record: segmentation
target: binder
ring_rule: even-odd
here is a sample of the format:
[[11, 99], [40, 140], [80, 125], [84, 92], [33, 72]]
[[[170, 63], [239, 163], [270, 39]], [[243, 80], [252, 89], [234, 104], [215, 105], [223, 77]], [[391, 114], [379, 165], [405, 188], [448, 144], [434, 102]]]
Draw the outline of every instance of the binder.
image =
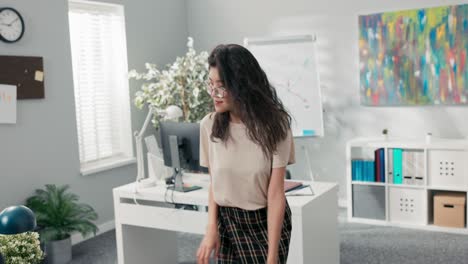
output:
[[375, 162], [373, 161], [369, 161], [369, 174], [372, 178], [373, 183], [374, 182], [376, 181], [375, 176]]
[[403, 179], [408, 179], [403, 182], [406, 184], [410, 184], [412, 177], [413, 179], [414, 173], [414, 155], [414, 151], [408, 150], [404, 150], [402, 154], [402, 165]]
[[374, 173], [376, 181], [379, 182], [381, 182], [380, 175], [382, 174], [380, 173], [381, 167], [381, 162], [379, 153], [379, 149], [378, 149], [374, 151], [375, 167], [375, 173]]
[[356, 181], [360, 181], [364, 180], [362, 178], [362, 160], [355, 160], [355, 179]]
[[370, 181], [370, 179], [368, 173], [369, 173], [368, 164], [367, 160], [364, 160], [362, 161], [363, 165], [363, 171], [364, 181]]
[[385, 150], [382, 148], [380, 148], [374, 151], [375, 165], [375, 181], [378, 182], [385, 182]]
[[388, 177], [387, 182], [389, 183], [393, 183], [393, 149], [388, 149]]
[[424, 152], [422, 151], [416, 151], [414, 154], [414, 184], [419, 185], [423, 185], [424, 183]]
[[403, 183], [407, 185], [412, 185], [413, 183], [413, 177], [411, 176], [404, 176], [403, 179]]
[[364, 160], [360, 161], [362, 162], [362, 171], [363, 181], [369, 181], [368, 177], [368, 173], [367, 162]]
[[380, 182], [385, 182], [385, 151], [382, 147], [381, 149], [379, 149], [380, 171]]
[[396, 184], [401, 184], [403, 183], [402, 166], [402, 149], [393, 149], [393, 175], [394, 179], [393, 183]]
[[353, 160], [351, 161], [352, 165], [351, 163], [352, 169], [352, 181], [356, 181], [356, 160]]

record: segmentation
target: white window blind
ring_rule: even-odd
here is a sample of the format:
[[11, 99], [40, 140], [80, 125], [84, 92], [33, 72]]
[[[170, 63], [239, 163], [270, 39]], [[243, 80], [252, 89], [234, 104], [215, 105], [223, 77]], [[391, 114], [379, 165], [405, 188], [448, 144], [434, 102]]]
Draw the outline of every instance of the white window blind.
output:
[[128, 72], [125, 27], [123, 6], [119, 5], [84, 1], [69, 1], [69, 20], [74, 84], [74, 88], [80, 159], [82, 168], [97, 163], [133, 157], [133, 153], [130, 118], [130, 105], [127, 73]]

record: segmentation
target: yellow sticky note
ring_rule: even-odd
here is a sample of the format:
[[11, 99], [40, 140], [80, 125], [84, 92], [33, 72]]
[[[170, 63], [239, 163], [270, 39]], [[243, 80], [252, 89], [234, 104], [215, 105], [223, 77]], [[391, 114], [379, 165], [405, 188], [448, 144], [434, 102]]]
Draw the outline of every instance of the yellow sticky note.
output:
[[35, 80], [38, 81], [42, 82], [44, 77], [44, 75], [42, 71], [35, 71]]

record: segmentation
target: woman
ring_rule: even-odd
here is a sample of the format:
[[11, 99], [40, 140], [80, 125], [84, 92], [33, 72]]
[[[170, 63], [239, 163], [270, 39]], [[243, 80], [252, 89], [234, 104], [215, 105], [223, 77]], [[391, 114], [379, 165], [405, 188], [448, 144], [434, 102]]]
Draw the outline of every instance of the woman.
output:
[[291, 233], [291, 211], [284, 195], [284, 177], [287, 165], [295, 162], [294, 147], [290, 125], [291, 119], [255, 58], [248, 50], [238, 45], [218, 45], [209, 56], [209, 76], [208, 91], [214, 101], [215, 112], [203, 117], [200, 126], [200, 165], [209, 168], [211, 179], [209, 195], [209, 218], [206, 233], [197, 252], [198, 263], [207, 263], [213, 253], [219, 263], [266, 263], [270, 264], [286, 263]]

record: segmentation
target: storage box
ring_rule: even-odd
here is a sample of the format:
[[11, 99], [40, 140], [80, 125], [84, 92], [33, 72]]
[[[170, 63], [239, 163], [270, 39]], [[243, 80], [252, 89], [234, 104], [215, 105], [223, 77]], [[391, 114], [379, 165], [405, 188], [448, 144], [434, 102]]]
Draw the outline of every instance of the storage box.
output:
[[353, 217], [371, 219], [384, 220], [386, 219], [385, 210], [385, 187], [383, 186], [353, 185], [352, 189], [353, 211]]
[[444, 150], [430, 150], [428, 153], [429, 181], [430, 186], [456, 187], [458, 188], [463, 187], [467, 187], [467, 162], [468, 156], [466, 151], [458, 151], [452, 150], [448, 151]]
[[445, 192], [443, 193], [438, 193], [434, 195], [434, 225], [440, 226], [451, 227], [457, 227], [461, 228], [465, 227], [465, 213], [466, 193], [455, 193]]
[[422, 189], [417, 189], [401, 187], [389, 187], [389, 216], [391, 222], [400, 223], [404, 223], [425, 225], [427, 221], [427, 208], [424, 203], [426, 198], [426, 191]]

